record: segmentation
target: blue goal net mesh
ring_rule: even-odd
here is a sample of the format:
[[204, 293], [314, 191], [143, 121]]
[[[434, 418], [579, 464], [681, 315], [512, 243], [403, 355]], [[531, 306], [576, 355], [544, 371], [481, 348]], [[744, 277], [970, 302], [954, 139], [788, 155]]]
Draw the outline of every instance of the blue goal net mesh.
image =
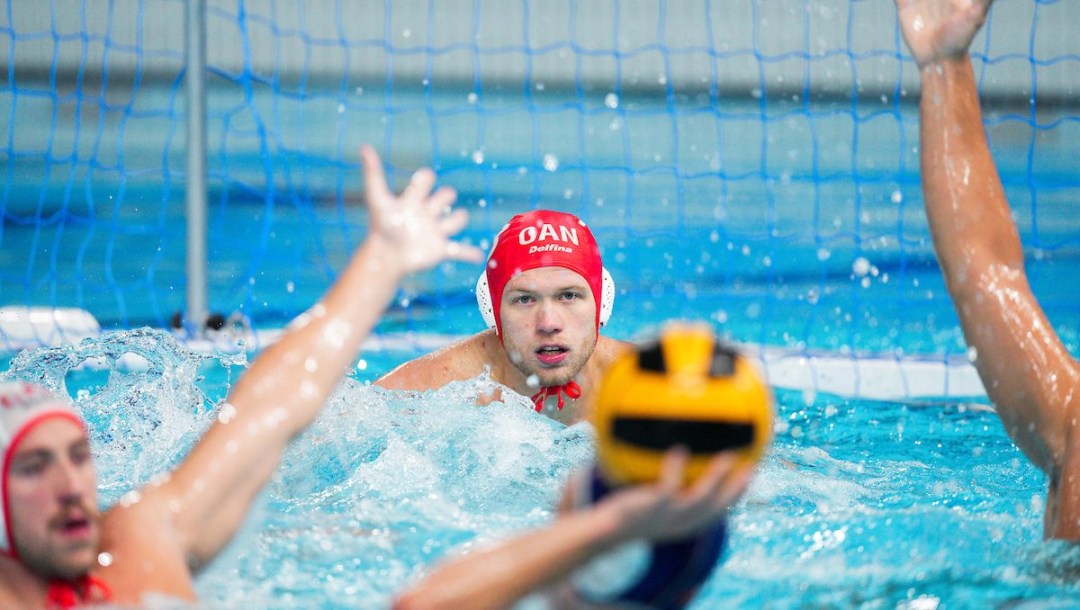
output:
[[[564, 0], [549, 2], [487, 0], [352, 2], [209, 1], [207, 6], [208, 298], [211, 311], [242, 316], [256, 328], [278, 328], [317, 299], [367, 232], [356, 149], [369, 142], [382, 154], [392, 182], [399, 188], [417, 167], [432, 166], [472, 216], [463, 238], [483, 247], [513, 213], [540, 207], [575, 212], [593, 228], [619, 291], [609, 333], [628, 339], [668, 318], [708, 319], [740, 341], [853, 355], [868, 353], [958, 355], [965, 349], [929, 243], [918, 184], [918, 74], [899, 34], [892, 2]], [[0, 173], [0, 306], [86, 310], [106, 328], [167, 327], [185, 308], [185, 192], [184, 1], [7, 2], [0, 5]], [[997, 4], [971, 50], [986, 110], [986, 127], [1024, 240], [1033, 286], [1070, 349], [1077, 349], [1080, 255], [1077, 89], [1080, 71], [1079, 7], [1063, 0], [1018, 0]], [[378, 331], [461, 335], [483, 328], [471, 294], [480, 266], [449, 264], [409, 279]]]

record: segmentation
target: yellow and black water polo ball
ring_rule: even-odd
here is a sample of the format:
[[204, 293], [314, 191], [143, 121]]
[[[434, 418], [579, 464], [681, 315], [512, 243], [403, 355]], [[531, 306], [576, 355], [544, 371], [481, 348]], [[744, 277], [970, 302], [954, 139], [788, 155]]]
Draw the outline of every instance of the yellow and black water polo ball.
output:
[[686, 447], [691, 454], [686, 473], [687, 484], [699, 476], [717, 452], [736, 450], [744, 460], [758, 461], [772, 438], [773, 415], [772, 394], [754, 364], [730, 346], [717, 340], [710, 326], [703, 324], [670, 324], [657, 338], [623, 354], [606, 369], [593, 405], [593, 416], [597, 434], [597, 455], [600, 468], [608, 482], [618, 485], [653, 481], [658, 478], [664, 453], [676, 444]]

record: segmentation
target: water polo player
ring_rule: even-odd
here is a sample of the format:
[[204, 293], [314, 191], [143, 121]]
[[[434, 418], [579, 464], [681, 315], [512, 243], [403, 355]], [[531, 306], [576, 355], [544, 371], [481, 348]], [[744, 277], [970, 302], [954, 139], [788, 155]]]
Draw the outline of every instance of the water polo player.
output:
[[419, 170], [401, 197], [394, 197], [387, 187], [379, 158], [371, 148], [364, 148], [365, 197], [371, 221], [369, 234], [323, 299], [295, 321], [277, 342], [265, 350], [233, 387], [213, 424], [175, 470], [98, 515], [96, 490], [97, 480], [85, 427], [67, 398], [21, 381], [0, 386], [0, 609], [66, 608], [104, 602], [142, 608], [148, 594], [186, 600], [195, 599], [192, 573], [211, 561], [233, 537], [257, 494], [275, 471], [287, 444], [315, 418], [328, 396], [355, 361], [358, 350], [405, 275], [450, 259], [481, 261], [483, 252], [448, 239], [465, 225], [464, 212], [443, 215], [456, 196], [451, 189], [432, 190], [436, 178], [431, 170]]
[[567, 485], [557, 518], [551, 525], [445, 562], [396, 599], [395, 610], [476, 609], [505, 608], [531, 593], [542, 597], [552, 609], [611, 607], [672, 610], [685, 607], [722, 560], [727, 534], [726, 513], [743, 493], [754, 468], [772, 438], [773, 411], [771, 394], [752, 364], [730, 348], [716, 341], [708, 327], [674, 327], [667, 329], [657, 341], [623, 353], [606, 371], [598, 386], [593, 414], [598, 444], [596, 464]]
[[[421, 391], [439, 388], [452, 381], [475, 378], [487, 369], [491, 379], [524, 396], [531, 397], [537, 409], [569, 424], [587, 417], [584, 400], [595, 386], [603, 368], [627, 347], [625, 343], [598, 334], [612, 312], [615, 293], [614, 283], [602, 264], [599, 248], [589, 228], [576, 216], [556, 211], [538, 210], [514, 216], [498, 234], [476, 288], [478, 304], [488, 329], [441, 349], [430, 355], [407, 362], [375, 382], [388, 389]], [[481, 404], [502, 397], [477, 397]]]

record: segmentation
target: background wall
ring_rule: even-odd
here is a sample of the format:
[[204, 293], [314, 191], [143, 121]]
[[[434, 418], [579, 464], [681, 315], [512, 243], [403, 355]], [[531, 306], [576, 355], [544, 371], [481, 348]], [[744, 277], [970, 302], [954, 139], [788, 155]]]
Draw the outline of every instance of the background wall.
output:
[[[224, 73], [248, 72], [283, 80], [347, 80], [355, 85], [382, 86], [388, 78], [396, 86], [517, 86], [524, 80], [532, 87], [587, 87], [599, 89], [690, 92], [718, 87], [728, 95], [757, 95], [809, 91], [822, 95], [891, 95], [918, 82], [913, 65], [896, 59], [906, 52], [896, 30], [894, 3], [883, 0], [824, 1], [614, 0], [567, 1], [435, 0], [277, 2], [273, 0], [208, 1], [208, 62]], [[81, 6], [61, 2], [57, 11], [42, 10], [38, 0], [15, 0], [10, 3], [10, 22], [20, 38], [18, 44], [0, 44], [0, 60], [17, 72], [97, 74], [106, 64], [111, 77], [173, 78], [182, 64], [184, 4], [179, 0], [121, 1]], [[1039, 97], [1066, 98], [1076, 95], [1080, 79], [1075, 61], [1063, 60], [1080, 23], [1080, 3], [1003, 0], [994, 5], [990, 25], [972, 47], [990, 60], [982, 87], [988, 96], [1024, 100], [1036, 87]], [[987, 37], [1000, 28], [1010, 35]]]

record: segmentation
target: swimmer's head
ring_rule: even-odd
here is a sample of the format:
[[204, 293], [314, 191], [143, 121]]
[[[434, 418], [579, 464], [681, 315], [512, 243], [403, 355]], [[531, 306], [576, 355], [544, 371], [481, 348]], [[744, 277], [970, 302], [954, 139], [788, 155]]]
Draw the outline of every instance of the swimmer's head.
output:
[[602, 264], [598, 246], [589, 228], [578, 218], [571, 214], [547, 210], [536, 210], [514, 216], [496, 237], [485, 270], [480, 276], [476, 289], [478, 304], [485, 323], [502, 337], [500, 310], [503, 290], [512, 277], [521, 272], [540, 267], [562, 267], [575, 272], [584, 278], [591, 289], [596, 306], [596, 329], [605, 325], [612, 311], [615, 293], [613, 280]]
[[606, 368], [596, 392], [592, 413], [597, 435], [597, 456], [600, 469], [612, 484], [650, 483], [659, 477], [665, 452], [676, 445], [684, 446], [690, 454], [684, 482], [689, 483], [702, 474], [718, 452], [732, 451], [748, 462], [758, 462], [772, 438], [773, 413], [771, 392], [754, 363], [733, 348], [716, 338], [711, 327], [704, 324], [673, 324], [666, 327], [657, 339], [622, 353]]
[[[24, 538], [36, 539], [57, 536], [63, 537], [66, 546], [78, 545], [83, 539], [70, 533], [80, 526], [91, 533], [87, 546], [96, 546], [96, 490], [92, 482], [88, 498], [72, 500], [70, 507], [14, 505], [12, 495], [42, 498], [50, 495], [49, 502], [54, 503], [56, 494], [36, 492], [43, 485], [50, 485], [39, 472], [40, 461], [49, 462], [49, 444], [62, 440], [56, 434], [69, 436], [86, 453], [78, 458], [89, 460], [89, 446], [85, 446], [85, 424], [70, 402], [35, 384], [18, 381], [0, 383], [0, 505], [0, 554], [30, 564], [38, 564], [32, 552], [27, 554], [17, 546], [13, 521], [14, 514], [26, 515], [41, 523], [31, 524]], [[26, 456], [19, 451], [29, 437], [33, 446], [37, 447], [36, 436], [43, 436], [39, 455]], [[88, 502], [93, 505], [75, 506], [75, 502]], [[80, 523], [65, 524], [65, 517]], [[90, 555], [94, 550], [90, 548], [84, 554]], [[64, 451], [71, 449], [65, 444]], [[40, 428], [45, 425], [53, 428]]]

